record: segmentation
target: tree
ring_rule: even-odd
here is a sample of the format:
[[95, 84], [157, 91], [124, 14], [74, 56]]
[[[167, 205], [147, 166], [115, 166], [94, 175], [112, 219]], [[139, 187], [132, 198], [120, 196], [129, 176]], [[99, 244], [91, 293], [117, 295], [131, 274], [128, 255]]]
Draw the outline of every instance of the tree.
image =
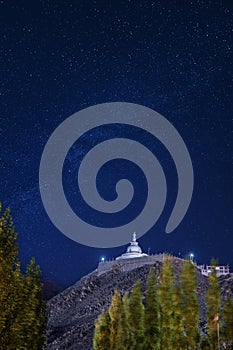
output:
[[208, 279], [209, 283], [209, 287], [206, 295], [207, 313], [207, 330], [209, 339], [210, 347], [211, 350], [217, 350], [218, 348], [218, 331], [220, 326], [219, 321], [220, 305], [221, 300], [220, 299], [220, 289], [217, 277], [216, 270], [215, 265], [216, 267], [216, 262], [212, 259], [211, 265], [213, 269], [213, 270]]
[[0, 203], [0, 205], [0, 273], [0, 343], [3, 349], [9, 349], [11, 345], [11, 327], [14, 321], [14, 317], [16, 310], [15, 296], [16, 288], [15, 281], [16, 283], [16, 277], [19, 273], [19, 271], [15, 272], [17, 266], [19, 266], [17, 259], [18, 253], [18, 247], [16, 242], [17, 234], [14, 229], [13, 222], [12, 218], [10, 214], [10, 208], [6, 209], [4, 213], [1, 213], [2, 208]]
[[42, 286], [40, 282], [41, 274], [39, 266], [35, 266], [35, 260], [33, 259], [27, 268], [26, 275], [23, 275], [20, 268], [20, 263], [18, 259], [18, 247], [16, 242], [17, 236], [14, 227], [12, 218], [10, 214], [10, 210], [8, 208], [0, 217], [0, 340], [1, 348], [5, 350], [10, 350], [15, 349], [19, 350], [24, 349], [38, 350], [42, 348], [45, 340], [46, 316], [45, 306], [42, 301]]
[[151, 350], [156, 350], [160, 348], [160, 338], [159, 315], [159, 310], [158, 297], [155, 272], [154, 268], [151, 268], [150, 271], [147, 282], [146, 298], [145, 309], [145, 335], [146, 349]]
[[28, 329], [26, 329], [28, 323], [26, 314], [27, 310], [25, 310], [26, 302], [26, 298], [25, 291], [26, 291], [24, 283], [24, 277], [21, 272], [20, 267], [20, 263], [18, 263], [15, 272], [14, 281], [15, 285], [14, 300], [14, 315], [12, 318], [12, 324], [10, 328], [11, 334], [9, 338], [10, 342], [9, 350], [14, 345], [16, 349], [21, 349], [26, 348], [27, 345]]
[[173, 342], [173, 301], [174, 285], [174, 281], [171, 262], [170, 258], [167, 256], [163, 264], [161, 274], [161, 283], [158, 290], [160, 307], [161, 311], [161, 341], [162, 349], [172, 350]]
[[180, 287], [177, 285], [175, 285], [172, 299], [173, 305], [173, 312], [172, 316], [173, 320], [173, 326], [172, 349], [175, 350], [185, 349], [186, 344], [186, 340], [184, 330], [183, 314], [182, 305], [182, 297]]
[[104, 311], [99, 317], [95, 325], [95, 329], [93, 342], [93, 346], [94, 350], [107, 350], [111, 349], [111, 321], [110, 316], [108, 311]]
[[134, 286], [130, 297], [129, 304], [129, 318], [128, 320], [129, 324], [129, 328], [131, 335], [131, 345], [130, 350], [143, 350], [144, 348], [145, 341], [144, 332], [144, 307], [142, 301], [141, 286], [140, 282], [137, 282]]
[[132, 336], [130, 331], [129, 324], [130, 313], [129, 311], [130, 305], [129, 307], [130, 302], [130, 298], [129, 293], [126, 293], [123, 298], [122, 301], [122, 308], [120, 317], [120, 321], [117, 339], [118, 347], [119, 345], [119, 350], [130, 350], [132, 345], [131, 340]]
[[41, 283], [41, 272], [39, 266], [35, 264], [35, 260], [33, 257], [28, 265], [27, 264], [26, 275], [24, 276], [25, 296], [26, 298], [24, 308], [24, 316], [26, 313], [27, 320], [25, 320], [26, 330], [28, 329], [28, 334], [27, 341], [28, 347], [33, 350], [41, 349], [44, 342], [44, 335], [46, 328], [45, 304], [42, 300], [42, 296], [43, 290]]
[[226, 350], [232, 350], [233, 348], [233, 302], [229, 297], [224, 304], [223, 312], [224, 322], [223, 335], [224, 341], [226, 348]]
[[180, 278], [181, 293], [182, 305], [182, 312], [184, 324], [184, 331], [186, 340], [186, 344], [185, 349], [195, 350], [197, 348], [198, 340], [199, 310], [199, 305], [197, 297], [197, 287], [196, 272], [194, 264], [191, 261], [187, 260], [183, 263]]
[[111, 304], [108, 310], [111, 322], [110, 336], [111, 344], [111, 350], [119, 350], [120, 344], [117, 342], [121, 343], [121, 340], [119, 336], [118, 337], [119, 333], [120, 324], [122, 309], [122, 302], [120, 292], [116, 291], [112, 298]]

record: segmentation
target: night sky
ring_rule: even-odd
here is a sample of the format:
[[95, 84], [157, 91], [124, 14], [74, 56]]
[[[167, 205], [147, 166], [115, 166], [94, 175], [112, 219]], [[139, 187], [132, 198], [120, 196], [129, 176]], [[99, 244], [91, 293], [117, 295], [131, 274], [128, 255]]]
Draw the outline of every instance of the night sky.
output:
[[233, 138], [232, 112], [233, 108], [232, 83], [232, 1], [168, 1], [84, 1], [7, 1], [1, 0], [0, 5], [0, 146], [0, 199], [5, 207], [10, 206], [19, 237], [20, 257], [24, 266], [33, 255], [41, 267], [44, 277], [52, 278], [64, 287], [69, 285], [96, 268], [101, 256], [112, 258], [124, 253], [126, 246], [110, 249], [100, 249], [83, 246], [67, 238], [52, 224], [42, 204], [39, 188], [39, 166], [42, 153], [48, 139], [57, 126], [72, 114], [87, 107], [101, 103], [118, 101], [136, 103], [153, 109], [168, 119], [179, 132], [186, 144], [192, 160], [194, 171], [194, 192], [188, 212], [181, 223], [173, 233], [165, 234], [165, 227], [177, 194], [177, 176], [171, 157], [164, 147], [147, 132], [121, 125], [112, 125], [98, 128], [86, 134], [73, 145], [65, 161], [63, 178], [66, 195], [74, 210], [91, 223], [107, 227], [122, 224], [138, 215], [146, 199], [147, 185], [144, 175], [137, 166], [127, 161], [118, 160], [110, 162], [103, 167], [97, 177], [97, 187], [101, 195], [109, 201], [115, 198], [114, 181], [127, 177], [136, 188], [132, 204], [116, 216], [98, 213], [87, 207], [80, 197], [77, 181], [78, 167], [87, 151], [99, 142], [116, 137], [127, 137], [141, 142], [158, 157], [166, 175], [168, 184], [168, 197], [164, 212], [151, 230], [139, 240], [144, 252], [168, 252], [182, 256], [193, 252], [198, 263], [208, 263], [212, 257], [218, 258], [221, 264], [229, 263], [233, 271], [233, 212], [232, 208], [233, 188], [232, 184], [233, 172], [232, 160]]

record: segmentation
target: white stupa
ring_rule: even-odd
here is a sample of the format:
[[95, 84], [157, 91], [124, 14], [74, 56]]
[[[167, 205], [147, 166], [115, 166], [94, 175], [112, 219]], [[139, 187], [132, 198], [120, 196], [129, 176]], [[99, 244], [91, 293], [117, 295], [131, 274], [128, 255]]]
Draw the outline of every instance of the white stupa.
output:
[[147, 254], [143, 253], [142, 254], [142, 250], [138, 244], [138, 242], [136, 240], [136, 233], [134, 232], [132, 236], [132, 241], [130, 243], [129, 247], [127, 248], [127, 252], [116, 258], [116, 260], [125, 259], [134, 258], [138, 258], [148, 256]]

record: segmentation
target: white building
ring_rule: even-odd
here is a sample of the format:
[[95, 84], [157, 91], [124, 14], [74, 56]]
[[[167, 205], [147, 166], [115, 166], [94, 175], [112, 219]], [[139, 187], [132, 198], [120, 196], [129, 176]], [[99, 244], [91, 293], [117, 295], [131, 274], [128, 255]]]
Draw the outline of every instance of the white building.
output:
[[197, 266], [200, 270], [202, 274], [203, 275], [208, 276], [213, 272], [214, 268], [216, 269], [216, 273], [217, 277], [224, 276], [224, 275], [228, 275], [230, 273], [230, 269], [228, 265], [224, 266], [218, 266], [214, 267], [210, 265], [199, 265], [201, 266]]

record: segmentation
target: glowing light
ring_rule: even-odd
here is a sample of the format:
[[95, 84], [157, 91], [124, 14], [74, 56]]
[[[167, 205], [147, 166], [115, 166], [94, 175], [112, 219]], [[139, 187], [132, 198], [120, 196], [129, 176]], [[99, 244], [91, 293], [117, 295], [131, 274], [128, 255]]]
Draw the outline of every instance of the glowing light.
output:
[[190, 261], [193, 262], [194, 258], [194, 254], [192, 253], [190, 253]]

